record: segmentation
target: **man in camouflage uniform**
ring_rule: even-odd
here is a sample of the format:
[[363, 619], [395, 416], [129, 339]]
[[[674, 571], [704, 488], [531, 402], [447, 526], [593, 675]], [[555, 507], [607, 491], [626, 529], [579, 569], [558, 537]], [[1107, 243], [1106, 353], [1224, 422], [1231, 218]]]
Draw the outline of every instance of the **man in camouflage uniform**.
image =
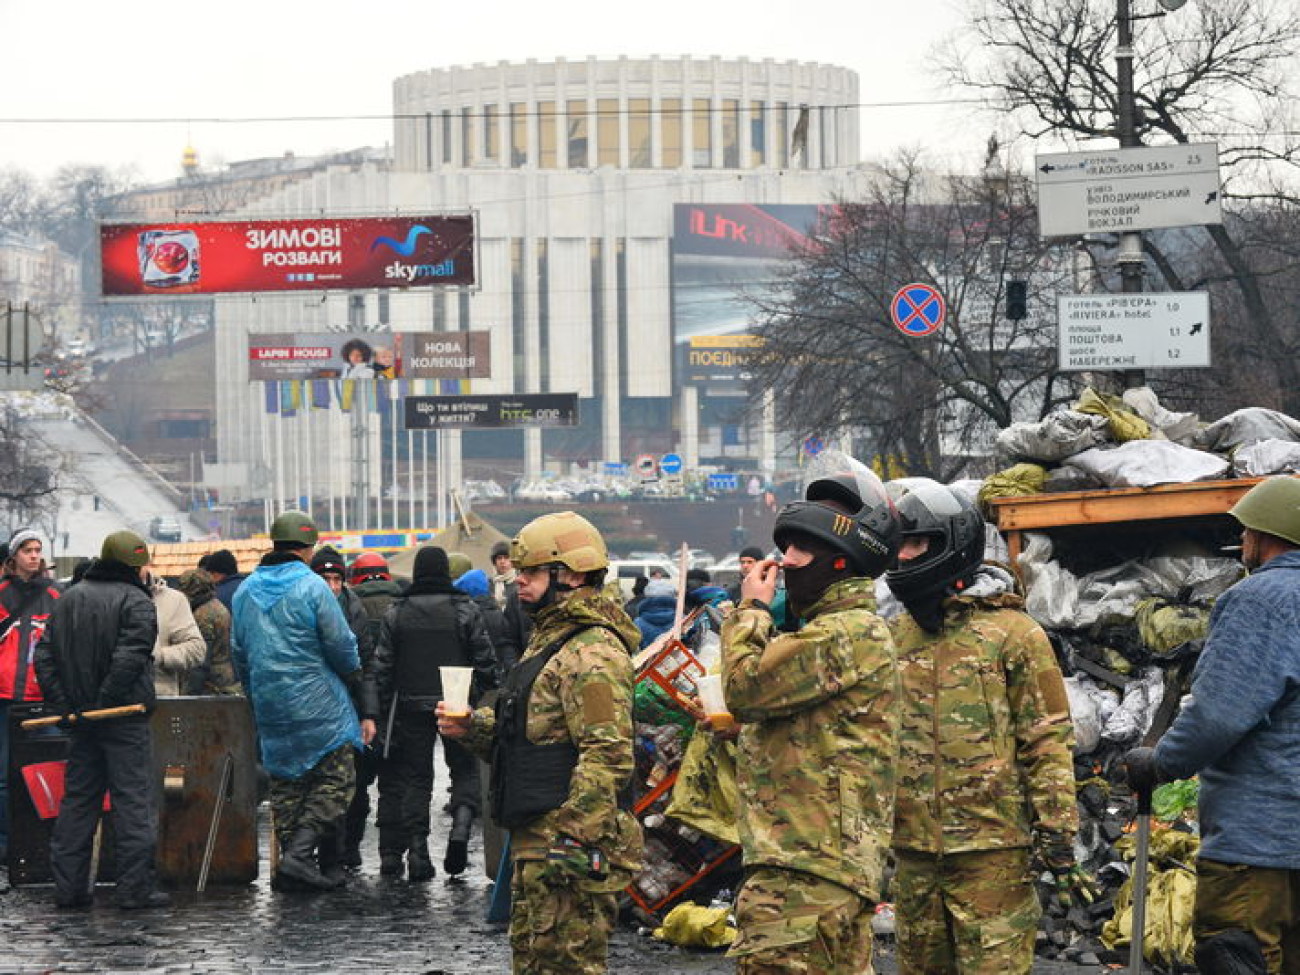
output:
[[215, 585], [210, 574], [202, 569], [192, 569], [182, 574], [178, 581], [179, 588], [188, 600], [193, 616], [206, 645], [206, 655], [203, 663], [189, 672], [184, 693], [191, 695], [238, 695], [243, 691], [235, 675], [230, 650], [230, 613], [215, 595]]
[[1071, 845], [1078, 826], [1072, 756], [1073, 731], [1064, 684], [1046, 633], [1024, 612], [1007, 571], [983, 564], [985, 525], [977, 509], [943, 485], [920, 477], [889, 483], [904, 527], [898, 565], [885, 575], [891, 589], [908, 610], [893, 625], [902, 681], [900, 752], [893, 845], [897, 864], [895, 903], [900, 970], [909, 972], [1005, 975], [1030, 972], [1040, 908], [1032, 881], [1031, 848], [1055, 874], [1065, 897], [1080, 882]]
[[[884, 858], [893, 818], [893, 776], [897, 752], [896, 663], [888, 628], [875, 613], [871, 579], [891, 563], [897, 541], [897, 522], [879, 479], [858, 467], [810, 482], [803, 501], [789, 504], [778, 514], [773, 535], [784, 561], [761, 560], [741, 582], [741, 603], [724, 623], [722, 672], [727, 705], [741, 724], [737, 753], [738, 819], [746, 876], [734, 909], [740, 934], [731, 949], [739, 975], [774, 975], [798, 971], [834, 975], [871, 971], [873, 908], [879, 898]], [[796, 633], [777, 633], [769, 609], [782, 568], [792, 611], [806, 622]]]
[[641, 868], [643, 842], [639, 825], [620, 798], [634, 770], [632, 717], [633, 671], [629, 654], [638, 645], [638, 632], [621, 608], [600, 594], [608, 558], [603, 538], [589, 522], [570, 511], [542, 516], [524, 527], [510, 545], [521, 599], [535, 624], [526, 652], [508, 677], [495, 711], [484, 707], [466, 716], [454, 716], [439, 702], [439, 730], [446, 736], [465, 739], [471, 750], [492, 761], [493, 819], [510, 828], [514, 869], [510, 934], [515, 975], [583, 975], [606, 972], [607, 943], [615, 921], [618, 894]]

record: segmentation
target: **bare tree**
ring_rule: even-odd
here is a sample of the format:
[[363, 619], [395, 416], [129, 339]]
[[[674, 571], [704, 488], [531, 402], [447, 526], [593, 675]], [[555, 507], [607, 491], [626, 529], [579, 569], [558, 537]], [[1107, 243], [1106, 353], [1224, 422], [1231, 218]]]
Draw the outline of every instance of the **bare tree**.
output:
[[[985, 452], [994, 432], [1016, 420], [1037, 419], [1071, 392], [1056, 371], [1055, 325], [1041, 309], [1048, 296], [1069, 287], [1070, 252], [1041, 244], [1026, 180], [1006, 175], [993, 145], [985, 174], [974, 179], [928, 175], [915, 155], [907, 155], [871, 176], [857, 202], [841, 202], [834, 216], [791, 261], [778, 288], [748, 295], [756, 311], [756, 331], [764, 340], [751, 391], [775, 390], [783, 427], [800, 436], [853, 430], [868, 437], [867, 451], [899, 458], [909, 472], [949, 478]], [[891, 322], [891, 304], [900, 287], [914, 282], [934, 284], [947, 301], [947, 318], [941, 330], [928, 335], [907, 334]], [[1004, 318], [1006, 285], [1010, 280], [1027, 283], [1029, 314], [1017, 321]]]
[[[1271, 401], [1293, 402], [1300, 387], [1300, 358], [1292, 325], [1294, 296], [1273, 287], [1295, 264], [1289, 240], [1260, 236], [1275, 224], [1270, 213], [1292, 211], [1300, 198], [1300, 136], [1293, 118], [1300, 12], [1293, 0], [1217, 0], [1194, 3], [1166, 17], [1134, 0], [1134, 86], [1137, 136], [1152, 143], [1215, 141], [1219, 146], [1227, 220], [1198, 230], [1199, 241], [1184, 234], [1147, 234], [1144, 244], [1158, 288], [1176, 290], [1211, 287], [1217, 313], [1236, 312], [1243, 327], [1216, 339], [1216, 362], [1249, 370], [1251, 363], [1264, 369], [1232, 378]], [[1118, 88], [1114, 56], [1118, 37], [1114, 0], [1045, 3], [1041, 0], [966, 0], [967, 24], [943, 53], [943, 72], [949, 82], [984, 96], [990, 109], [1007, 117], [1025, 136], [1066, 141], [1117, 138]], [[1112, 241], [1089, 242], [1103, 270], [1114, 272]], [[1191, 386], [1202, 395], [1223, 391], [1223, 375]]]
[[0, 516], [6, 519], [11, 529], [21, 525], [45, 526], [52, 533], [58, 510], [57, 490], [63, 462], [60, 456], [52, 453], [40, 442], [23, 429], [20, 415], [11, 397], [5, 397], [0, 403], [0, 450], [7, 459], [0, 467]]

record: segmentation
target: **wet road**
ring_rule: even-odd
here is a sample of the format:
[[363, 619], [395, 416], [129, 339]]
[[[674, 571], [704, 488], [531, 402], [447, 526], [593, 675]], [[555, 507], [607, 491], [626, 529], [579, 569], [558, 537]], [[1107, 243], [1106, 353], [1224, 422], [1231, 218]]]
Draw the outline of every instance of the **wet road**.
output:
[[[112, 887], [99, 887], [94, 907], [81, 911], [56, 910], [49, 887], [12, 888], [0, 896], [0, 974], [77, 973], [152, 975], [179, 973], [242, 973], [351, 972], [403, 975], [479, 975], [509, 971], [509, 952], [504, 927], [484, 921], [492, 885], [483, 873], [480, 843], [476, 839], [466, 880], [449, 883], [441, 876], [426, 885], [379, 877], [373, 835], [368, 835], [363, 870], [344, 891], [326, 894], [275, 894], [268, 889], [263, 828], [262, 878], [247, 888], [175, 893], [171, 909], [126, 913], [111, 906]], [[720, 975], [734, 972], [734, 964], [718, 952], [691, 951], [659, 943], [629, 924], [621, 924], [610, 950], [610, 971], [616, 975]], [[1033, 970], [1044, 975], [1089, 975], [1097, 969], [1042, 963]], [[880, 941], [876, 969], [883, 975], [897, 972], [889, 943]], [[445, 834], [432, 837], [431, 850], [439, 866]], [[445, 817], [436, 816], [435, 831], [445, 830]]]

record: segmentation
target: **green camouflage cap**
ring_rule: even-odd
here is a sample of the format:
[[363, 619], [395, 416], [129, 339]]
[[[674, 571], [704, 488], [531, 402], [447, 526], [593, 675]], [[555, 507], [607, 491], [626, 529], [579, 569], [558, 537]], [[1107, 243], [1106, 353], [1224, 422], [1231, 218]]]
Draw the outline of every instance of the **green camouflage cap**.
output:
[[270, 529], [270, 537], [273, 542], [291, 542], [310, 547], [315, 545], [319, 538], [319, 533], [312, 519], [305, 513], [291, 510], [281, 513], [273, 522]]
[[134, 532], [124, 530], [113, 533], [103, 540], [100, 556], [102, 560], [120, 562], [133, 567], [140, 567], [148, 565], [151, 559], [149, 550], [145, 540]]

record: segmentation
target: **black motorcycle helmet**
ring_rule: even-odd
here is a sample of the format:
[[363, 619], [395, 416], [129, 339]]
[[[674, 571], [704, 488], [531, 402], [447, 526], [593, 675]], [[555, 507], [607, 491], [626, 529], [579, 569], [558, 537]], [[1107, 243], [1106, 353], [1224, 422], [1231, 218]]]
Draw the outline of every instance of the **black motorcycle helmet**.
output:
[[875, 577], [880, 575], [894, 560], [901, 537], [898, 517], [893, 504], [879, 478], [859, 464], [856, 469], [831, 473], [810, 481], [805, 491], [805, 500], [787, 504], [778, 514], [773, 533], [774, 544], [783, 551], [790, 542], [792, 535], [800, 533], [822, 541], [846, 558], [853, 575]]
[[894, 501], [902, 523], [901, 534], [903, 539], [925, 536], [931, 541], [927, 552], [915, 559], [899, 563], [885, 574], [890, 590], [906, 605], [911, 606], [940, 600], [956, 584], [970, 576], [983, 560], [985, 545], [985, 523], [977, 508], [945, 486], [927, 478], [902, 478], [890, 482], [886, 488]]

